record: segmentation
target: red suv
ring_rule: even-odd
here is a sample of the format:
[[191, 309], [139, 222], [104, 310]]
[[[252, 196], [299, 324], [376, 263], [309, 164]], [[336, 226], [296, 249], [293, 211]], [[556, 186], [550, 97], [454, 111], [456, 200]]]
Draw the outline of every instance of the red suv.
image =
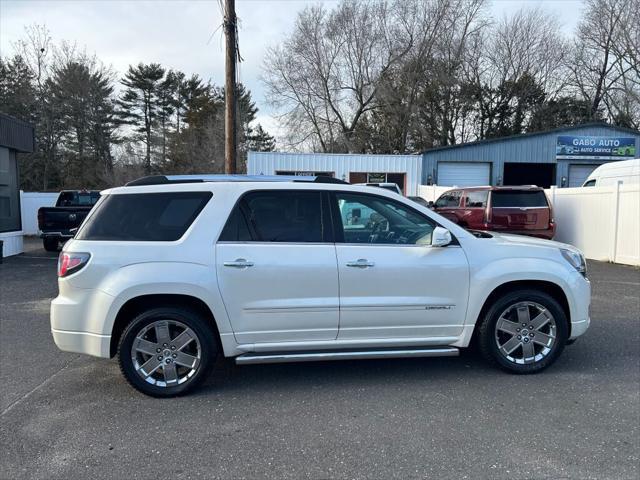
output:
[[433, 205], [434, 210], [440, 214], [468, 229], [489, 230], [505, 233], [528, 235], [552, 240], [555, 232], [555, 225], [550, 205], [543, 189], [537, 186], [487, 187], [469, 187], [448, 191], [441, 195]]

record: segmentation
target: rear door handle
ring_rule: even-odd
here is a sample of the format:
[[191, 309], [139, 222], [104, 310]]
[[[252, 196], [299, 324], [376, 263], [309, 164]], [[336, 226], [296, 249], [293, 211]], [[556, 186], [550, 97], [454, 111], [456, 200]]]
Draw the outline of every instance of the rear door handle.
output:
[[241, 268], [246, 268], [251, 267], [255, 264], [242, 258], [239, 258], [234, 261], [230, 261], [224, 262], [224, 266], [228, 267]]
[[355, 261], [350, 261], [346, 263], [346, 266], [350, 267], [361, 268], [367, 268], [372, 267], [376, 264], [374, 262], [370, 262], [366, 259], [359, 259]]

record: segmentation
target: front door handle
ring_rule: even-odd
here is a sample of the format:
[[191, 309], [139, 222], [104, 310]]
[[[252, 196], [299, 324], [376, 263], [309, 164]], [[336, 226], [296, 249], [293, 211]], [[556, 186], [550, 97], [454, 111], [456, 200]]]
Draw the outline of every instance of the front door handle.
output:
[[346, 263], [346, 266], [350, 267], [361, 268], [367, 268], [375, 266], [374, 262], [370, 262], [366, 259], [359, 259], [355, 261], [350, 261]]
[[255, 264], [242, 258], [239, 258], [234, 261], [230, 261], [224, 262], [224, 266], [228, 267], [241, 268], [246, 268], [251, 267]]

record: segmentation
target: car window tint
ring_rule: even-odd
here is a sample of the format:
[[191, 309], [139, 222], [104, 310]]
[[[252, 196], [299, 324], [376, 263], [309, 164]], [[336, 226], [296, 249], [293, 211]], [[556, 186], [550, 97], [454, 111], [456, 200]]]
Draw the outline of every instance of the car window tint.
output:
[[249, 226], [255, 236], [255, 240], [269, 242], [324, 242], [323, 230], [321, 192], [297, 191], [265, 191], [263, 192], [253, 192], [245, 196], [242, 201]]
[[487, 203], [488, 195], [488, 191], [472, 191], [466, 192], [465, 199], [465, 207], [470, 208], [486, 207]]
[[506, 208], [513, 207], [517, 208], [524, 207], [548, 207], [548, 204], [546, 196], [544, 192], [539, 190], [497, 190], [492, 192], [492, 200], [491, 198], [492, 207], [497, 208]]
[[253, 240], [248, 225], [246, 218], [240, 207], [239, 203], [233, 210], [220, 236], [219, 241], [249, 241]]
[[435, 225], [427, 218], [407, 206], [384, 197], [336, 192], [335, 196], [339, 215], [339, 227], [343, 230], [344, 243], [387, 244], [398, 244], [402, 245], [421, 244], [430, 245], [432, 233]]
[[586, 187], [590, 187], [595, 186], [597, 180], [593, 179], [588, 181], [582, 186]]
[[108, 195], [96, 208], [94, 212], [86, 221], [76, 236], [79, 240], [172, 241], [180, 239], [212, 196], [211, 192], [171, 192], [169, 193], [123, 194]]
[[96, 203], [100, 196], [100, 194], [96, 192], [62, 192], [59, 197], [57, 202], [58, 206], [68, 207], [73, 206], [92, 206]]
[[438, 199], [436, 203], [436, 207], [443, 207], [445, 208], [458, 207], [460, 202], [461, 195], [461, 191], [452, 191], [444, 194]]

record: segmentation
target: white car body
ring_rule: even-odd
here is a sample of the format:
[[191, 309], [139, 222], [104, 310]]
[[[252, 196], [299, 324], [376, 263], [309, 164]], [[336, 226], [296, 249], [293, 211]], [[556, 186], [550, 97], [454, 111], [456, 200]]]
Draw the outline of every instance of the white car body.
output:
[[628, 185], [640, 183], [640, 159], [633, 159], [631, 160], [610, 162], [599, 166], [592, 172], [584, 183], [583, 187], [597, 186], [596, 187], [615, 185], [617, 183]]
[[[210, 311], [226, 357], [237, 357], [250, 352], [324, 351], [333, 349], [428, 346], [468, 347], [485, 302], [494, 291], [510, 282], [537, 282], [562, 291], [570, 324], [569, 339], [583, 335], [589, 324], [590, 282], [561, 254], [561, 249], [576, 250], [568, 245], [525, 237], [494, 234], [492, 238], [479, 238], [427, 208], [380, 188], [333, 184], [246, 182], [211, 182], [119, 187], [102, 192], [101, 202], [109, 196], [134, 193], [211, 191], [214, 195], [182, 237], [176, 241], [97, 241], [69, 240], [63, 252], [86, 252], [91, 255], [87, 265], [76, 273], [59, 279], [59, 294], [51, 304], [51, 329], [57, 346], [63, 350], [106, 358], [113, 357], [122, 326], [117, 323], [123, 307], [142, 296], [180, 296], [200, 302]], [[308, 189], [338, 192], [364, 192], [403, 203], [451, 232], [455, 242], [445, 247], [426, 245], [319, 243], [221, 242], [217, 240], [238, 198], [247, 192], [268, 189]], [[347, 268], [347, 263], [366, 259], [372, 268]], [[238, 259], [252, 262], [252, 268], [227, 268]]]

